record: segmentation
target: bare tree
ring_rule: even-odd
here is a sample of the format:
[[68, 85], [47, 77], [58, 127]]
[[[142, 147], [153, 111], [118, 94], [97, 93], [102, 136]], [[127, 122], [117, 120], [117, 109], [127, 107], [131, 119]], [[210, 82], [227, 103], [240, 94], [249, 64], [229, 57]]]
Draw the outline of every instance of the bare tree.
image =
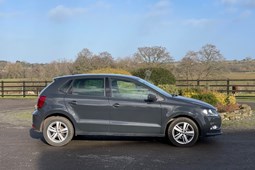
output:
[[206, 79], [214, 77], [215, 75], [219, 76], [226, 70], [224, 66], [224, 58], [220, 52], [216, 47], [216, 46], [210, 44], [206, 44], [208, 45], [203, 46], [201, 50], [197, 52], [192, 51], [188, 52], [185, 56], [180, 62], [178, 66], [178, 70], [179, 76], [177, 77], [182, 77], [187, 80], [192, 79]]
[[54, 77], [59, 76], [73, 74], [73, 70], [72, 65], [73, 63], [70, 61], [68, 61], [64, 59], [65, 60], [62, 60], [54, 61], [50, 63], [45, 65], [44, 68], [44, 69], [48, 71], [45, 73], [45, 77], [50, 78], [50, 79]]
[[98, 68], [112, 67], [114, 66], [114, 62], [113, 58], [110, 53], [106, 52], [102, 52], [98, 54], [99, 55], [94, 54], [87, 49], [86, 48], [79, 52], [77, 58], [74, 63], [74, 69], [76, 72], [77, 73], [85, 73], [91, 70], [100, 69]]
[[98, 69], [108, 67], [114, 67], [114, 60], [111, 54], [105, 51], [106, 52], [102, 52], [97, 55], [94, 55], [92, 58], [92, 63], [91, 61], [93, 68], [94, 69]]
[[145, 63], [149, 65], [154, 65], [170, 63], [173, 60], [169, 53], [166, 49], [165, 47], [158, 46], [155, 46], [151, 47], [144, 47], [138, 48], [138, 50], [134, 55], [136, 60], [141, 63]]
[[17, 61], [16, 63], [7, 63], [4, 69], [6, 72], [6, 76], [9, 78], [24, 78], [26, 77], [25, 73], [25, 69], [21, 63], [22, 62]]
[[127, 70], [131, 71], [136, 69], [140, 67], [141, 67], [142, 64], [138, 63], [133, 56], [132, 57], [128, 57], [118, 58], [116, 61], [116, 67], [124, 70]]
[[76, 73], [83, 73], [88, 71], [91, 70], [91, 59], [93, 55], [93, 53], [88, 49], [86, 48], [84, 49], [80, 52], [78, 54], [76, 59], [74, 63], [74, 68]]
[[208, 45], [203, 46], [201, 50], [198, 53], [198, 59], [200, 63], [199, 65], [199, 69], [198, 78], [201, 79], [208, 78], [213, 76], [218, 75], [222, 73], [224, 69], [223, 61], [225, 60], [223, 56], [220, 52], [216, 47], [217, 46], [210, 44], [206, 44]]
[[179, 64], [177, 68], [177, 76], [181, 78], [183, 78], [187, 80], [194, 79], [196, 76], [197, 75], [199, 62], [197, 53], [193, 51], [189, 51], [182, 59]]

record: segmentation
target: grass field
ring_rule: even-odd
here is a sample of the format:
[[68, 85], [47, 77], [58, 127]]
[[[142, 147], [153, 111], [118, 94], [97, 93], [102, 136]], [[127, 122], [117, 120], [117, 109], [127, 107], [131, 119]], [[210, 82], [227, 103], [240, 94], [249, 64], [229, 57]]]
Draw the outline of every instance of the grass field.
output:
[[255, 95], [254, 93], [254, 97], [239, 97], [237, 98], [237, 102], [255, 102]]
[[255, 72], [229, 72], [231, 73], [227, 73], [223, 75], [223, 77], [231, 79], [255, 79]]
[[239, 120], [223, 121], [222, 124], [223, 129], [240, 129], [238, 130], [247, 129], [255, 129], [255, 116], [253, 113], [253, 115], [244, 119]]

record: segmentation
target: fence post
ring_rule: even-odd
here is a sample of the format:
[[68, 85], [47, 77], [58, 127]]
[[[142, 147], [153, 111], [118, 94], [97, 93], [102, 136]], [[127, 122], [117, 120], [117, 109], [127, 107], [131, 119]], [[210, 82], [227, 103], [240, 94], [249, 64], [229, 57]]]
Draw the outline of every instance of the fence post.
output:
[[25, 81], [23, 81], [23, 87], [22, 85], [23, 93], [23, 97], [26, 97], [26, 92], [25, 85]]
[[229, 95], [229, 93], [230, 87], [229, 89], [230, 85], [230, 81], [231, 80], [227, 79], [227, 95]]
[[1, 81], [1, 94], [2, 92], [1, 96], [4, 97], [4, 81]]
[[200, 86], [200, 80], [198, 78], [197, 82], [197, 86]]

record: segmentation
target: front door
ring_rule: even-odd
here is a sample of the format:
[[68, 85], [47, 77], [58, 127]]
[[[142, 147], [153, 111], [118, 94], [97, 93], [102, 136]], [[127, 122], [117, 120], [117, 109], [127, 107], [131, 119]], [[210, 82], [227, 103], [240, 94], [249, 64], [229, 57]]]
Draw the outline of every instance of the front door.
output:
[[110, 78], [111, 92], [111, 96], [109, 99], [111, 107], [110, 118], [110, 124], [109, 131], [115, 133], [134, 135], [138, 134], [141, 135], [152, 135], [159, 134], [161, 129], [161, 106], [159, 101], [147, 101], [148, 94], [152, 94], [157, 95], [157, 94], [144, 85], [138, 82], [122, 79], [114, 78]]

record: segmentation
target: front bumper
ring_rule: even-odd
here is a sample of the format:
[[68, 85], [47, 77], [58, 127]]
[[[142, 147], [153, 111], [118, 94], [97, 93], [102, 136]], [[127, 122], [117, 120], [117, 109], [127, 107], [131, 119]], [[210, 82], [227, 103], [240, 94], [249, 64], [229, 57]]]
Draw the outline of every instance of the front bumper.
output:
[[201, 132], [201, 136], [212, 136], [221, 135], [222, 133], [221, 126], [222, 120], [221, 122], [221, 117], [219, 116], [207, 116], [203, 119], [205, 119], [205, 125], [202, 131]]

